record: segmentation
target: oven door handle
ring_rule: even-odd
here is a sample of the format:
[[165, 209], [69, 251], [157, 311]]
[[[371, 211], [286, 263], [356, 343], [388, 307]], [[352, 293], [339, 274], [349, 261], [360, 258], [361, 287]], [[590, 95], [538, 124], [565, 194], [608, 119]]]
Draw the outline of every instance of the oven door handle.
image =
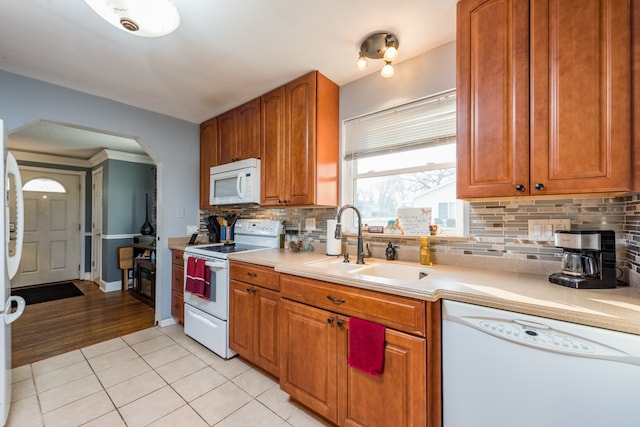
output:
[[206, 261], [205, 266], [210, 268], [211, 269], [225, 269], [226, 267], [226, 263], [220, 262], [210, 261]]

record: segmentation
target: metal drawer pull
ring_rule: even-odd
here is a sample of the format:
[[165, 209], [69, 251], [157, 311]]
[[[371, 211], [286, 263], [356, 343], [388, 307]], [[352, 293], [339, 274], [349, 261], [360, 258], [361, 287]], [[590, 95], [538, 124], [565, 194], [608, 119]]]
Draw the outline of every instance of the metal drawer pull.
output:
[[247, 272], [247, 275], [250, 277], [257, 277], [257, 274], [255, 273]]
[[346, 302], [344, 298], [340, 298], [340, 299], [333, 297], [329, 295], [327, 295], [327, 299], [337, 304], [341, 304]]

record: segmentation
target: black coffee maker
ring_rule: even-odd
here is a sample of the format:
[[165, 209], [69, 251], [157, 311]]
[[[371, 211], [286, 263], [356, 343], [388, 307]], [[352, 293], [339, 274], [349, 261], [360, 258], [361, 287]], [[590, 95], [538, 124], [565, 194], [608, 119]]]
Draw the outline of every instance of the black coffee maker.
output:
[[588, 230], [584, 231], [555, 231], [555, 246], [563, 249], [562, 260], [562, 272], [554, 273], [549, 276], [549, 282], [578, 289], [596, 289], [615, 288], [617, 283], [616, 274], [615, 232], [610, 230]]

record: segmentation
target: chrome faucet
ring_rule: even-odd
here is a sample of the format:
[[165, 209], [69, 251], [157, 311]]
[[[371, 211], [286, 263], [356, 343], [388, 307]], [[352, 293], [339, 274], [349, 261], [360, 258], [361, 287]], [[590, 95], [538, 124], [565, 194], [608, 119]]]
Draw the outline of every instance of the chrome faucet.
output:
[[[364, 264], [364, 258], [365, 256], [363, 247], [362, 224], [361, 213], [356, 207], [352, 205], [346, 204], [341, 207], [338, 212], [336, 218], [335, 239], [342, 239], [341, 224], [341, 218], [342, 214], [346, 209], [350, 208], [354, 210], [357, 216], [358, 220], [358, 227], [357, 250], [357, 260], [356, 264]], [[345, 256], [345, 262], [348, 262], [347, 259]]]

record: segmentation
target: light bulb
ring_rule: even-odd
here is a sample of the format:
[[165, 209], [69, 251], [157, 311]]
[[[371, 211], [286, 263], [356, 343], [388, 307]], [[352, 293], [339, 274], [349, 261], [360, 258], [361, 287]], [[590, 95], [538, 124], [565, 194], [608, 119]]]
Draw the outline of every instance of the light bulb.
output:
[[393, 76], [394, 74], [394, 69], [391, 64], [390, 62], [387, 62], [385, 66], [382, 68], [381, 72], [381, 76], [384, 78], [389, 78]]
[[385, 51], [383, 56], [385, 61], [390, 62], [397, 59], [398, 53], [397, 49], [393, 46], [389, 46]]
[[356, 68], [361, 71], [366, 69], [368, 64], [367, 59], [361, 54], [358, 59], [356, 63]]

